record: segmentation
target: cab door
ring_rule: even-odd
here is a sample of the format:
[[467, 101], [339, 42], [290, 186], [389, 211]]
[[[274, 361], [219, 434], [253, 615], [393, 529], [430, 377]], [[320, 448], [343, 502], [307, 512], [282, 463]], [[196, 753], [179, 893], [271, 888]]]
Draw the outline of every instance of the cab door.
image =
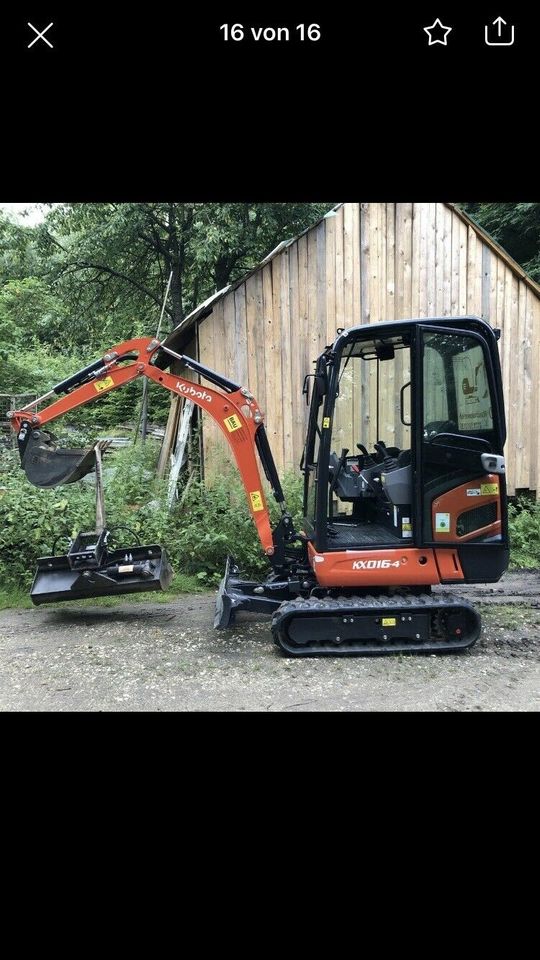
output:
[[[471, 327], [442, 327], [423, 325], [419, 328], [419, 356], [416, 413], [420, 428], [417, 432], [417, 455], [420, 482], [417, 486], [417, 517], [421, 518], [420, 539], [423, 545], [458, 548], [454, 555], [455, 578], [486, 583], [498, 579], [508, 563], [508, 546], [504, 457], [505, 425], [499, 361], [494, 333], [487, 324], [477, 320]], [[445, 552], [445, 579], [453, 579], [450, 554]]]

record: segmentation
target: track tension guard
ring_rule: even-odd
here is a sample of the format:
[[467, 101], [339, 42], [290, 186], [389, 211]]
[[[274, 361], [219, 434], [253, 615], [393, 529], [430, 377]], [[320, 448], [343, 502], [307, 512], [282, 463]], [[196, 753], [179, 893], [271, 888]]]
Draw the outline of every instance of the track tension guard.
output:
[[113, 531], [106, 528], [103, 490], [102, 455], [109, 445], [109, 441], [99, 441], [88, 453], [85, 466], [92, 465], [96, 476], [96, 530], [89, 532], [80, 532], [70, 545], [67, 554], [38, 558], [36, 572], [30, 594], [33, 603], [37, 605], [62, 601], [167, 589], [171, 581], [172, 571], [166, 553], [159, 545], [124, 547], [112, 550], [107, 547]]

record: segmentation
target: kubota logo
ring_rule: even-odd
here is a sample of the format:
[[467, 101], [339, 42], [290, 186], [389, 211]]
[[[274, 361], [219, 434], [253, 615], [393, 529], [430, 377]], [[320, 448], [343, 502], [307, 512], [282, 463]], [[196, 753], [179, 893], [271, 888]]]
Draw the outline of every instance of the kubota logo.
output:
[[352, 567], [353, 570], [380, 569], [387, 569], [391, 567], [400, 567], [400, 560], [392, 561], [386, 559], [380, 560], [371, 559], [369, 560], [358, 560], [353, 562]]
[[212, 402], [212, 396], [203, 390], [197, 390], [192, 386], [188, 386], [177, 381], [176, 385], [176, 389], [183, 394], [187, 396], [197, 398], [208, 402]]

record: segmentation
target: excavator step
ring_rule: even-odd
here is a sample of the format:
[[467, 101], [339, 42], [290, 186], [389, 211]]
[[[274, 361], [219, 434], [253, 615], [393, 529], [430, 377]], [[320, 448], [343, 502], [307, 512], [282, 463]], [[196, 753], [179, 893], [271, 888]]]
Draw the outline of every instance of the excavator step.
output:
[[452, 594], [389, 595], [296, 599], [285, 601], [273, 615], [271, 628], [274, 641], [288, 656], [332, 656], [371, 655], [397, 653], [443, 653], [459, 651], [472, 646], [479, 637], [481, 625], [480, 616], [471, 604]]

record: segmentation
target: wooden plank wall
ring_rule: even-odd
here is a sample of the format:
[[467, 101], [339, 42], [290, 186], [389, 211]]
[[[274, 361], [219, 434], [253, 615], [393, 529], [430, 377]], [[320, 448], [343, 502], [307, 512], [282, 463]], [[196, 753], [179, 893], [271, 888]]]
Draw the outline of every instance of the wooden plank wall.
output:
[[[540, 355], [540, 298], [472, 228], [444, 203], [347, 203], [279, 253], [214, 306], [213, 312], [198, 325], [200, 360], [249, 386], [265, 412], [267, 429], [279, 471], [297, 470], [302, 453], [308, 414], [301, 392], [305, 374], [314, 370], [312, 362], [325, 346], [333, 341], [338, 327], [417, 317], [479, 315], [501, 330], [500, 348], [508, 426], [507, 456], [509, 489], [538, 489], [540, 474], [540, 446], [537, 435], [540, 418], [540, 392], [536, 388]], [[365, 383], [352, 385], [355, 435], [369, 437], [375, 428], [376, 365], [372, 365]], [[205, 476], [221, 474], [230, 457], [228, 447], [215, 426], [204, 417]], [[388, 444], [406, 445], [405, 431], [391, 432], [395, 417], [394, 383], [384, 384], [384, 400], [381, 406], [381, 430]], [[408, 375], [401, 357], [391, 372], [404, 383]]]

